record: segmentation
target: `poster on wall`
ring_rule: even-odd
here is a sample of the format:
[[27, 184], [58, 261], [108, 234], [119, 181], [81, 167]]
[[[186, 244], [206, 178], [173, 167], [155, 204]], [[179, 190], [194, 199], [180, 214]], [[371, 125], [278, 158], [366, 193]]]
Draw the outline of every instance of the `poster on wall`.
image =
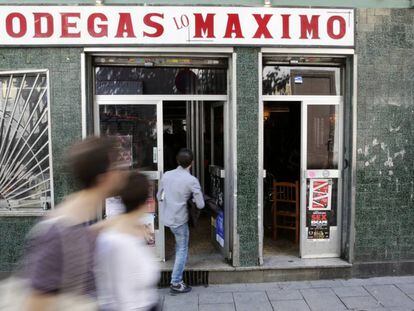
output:
[[332, 179], [310, 179], [309, 199], [309, 203], [308, 210], [311, 211], [324, 211], [331, 210], [332, 188]]
[[223, 246], [224, 248], [224, 214], [222, 210], [221, 210], [217, 216], [216, 221], [216, 240], [222, 248]]
[[307, 225], [308, 227], [308, 239], [329, 239], [330, 235], [330, 230], [327, 212], [325, 211], [315, 211], [308, 213]]

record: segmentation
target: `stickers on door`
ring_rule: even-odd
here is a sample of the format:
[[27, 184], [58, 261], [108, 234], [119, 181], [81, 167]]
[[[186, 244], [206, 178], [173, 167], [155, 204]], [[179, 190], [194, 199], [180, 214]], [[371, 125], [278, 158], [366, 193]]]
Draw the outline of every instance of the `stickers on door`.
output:
[[332, 179], [310, 179], [309, 203], [308, 207], [309, 211], [324, 211], [331, 210], [332, 185]]

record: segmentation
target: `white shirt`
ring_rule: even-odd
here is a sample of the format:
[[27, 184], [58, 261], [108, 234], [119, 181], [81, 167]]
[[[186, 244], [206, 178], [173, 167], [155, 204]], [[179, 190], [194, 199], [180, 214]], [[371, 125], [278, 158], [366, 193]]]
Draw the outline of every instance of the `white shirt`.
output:
[[117, 310], [121, 311], [138, 310], [146, 310], [157, 303], [159, 298], [157, 293], [156, 286], [159, 279], [159, 269], [151, 250], [146, 244], [144, 239], [129, 234], [123, 233], [113, 230], [109, 230], [101, 233], [97, 238], [95, 256], [95, 275], [99, 306], [103, 310]]

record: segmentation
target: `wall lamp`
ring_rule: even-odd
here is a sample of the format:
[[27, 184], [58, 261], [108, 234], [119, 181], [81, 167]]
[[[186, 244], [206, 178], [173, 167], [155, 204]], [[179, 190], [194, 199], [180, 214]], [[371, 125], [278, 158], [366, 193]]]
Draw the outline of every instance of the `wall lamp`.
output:
[[[264, 6], [267, 7], [271, 7], [271, 0], [264, 0]], [[414, 1], [414, 0], [411, 0], [413, 1]]]

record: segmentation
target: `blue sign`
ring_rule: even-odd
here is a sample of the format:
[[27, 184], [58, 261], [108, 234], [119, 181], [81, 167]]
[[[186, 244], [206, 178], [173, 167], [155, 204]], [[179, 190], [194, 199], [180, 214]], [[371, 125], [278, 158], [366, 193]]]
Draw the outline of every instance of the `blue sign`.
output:
[[220, 211], [216, 219], [216, 241], [221, 245], [219, 246], [224, 247], [224, 215], [223, 211]]
[[303, 84], [303, 80], [302, 76], [297, 76], [295, 77], [294, 78], [294, 83], [297, 84]]

